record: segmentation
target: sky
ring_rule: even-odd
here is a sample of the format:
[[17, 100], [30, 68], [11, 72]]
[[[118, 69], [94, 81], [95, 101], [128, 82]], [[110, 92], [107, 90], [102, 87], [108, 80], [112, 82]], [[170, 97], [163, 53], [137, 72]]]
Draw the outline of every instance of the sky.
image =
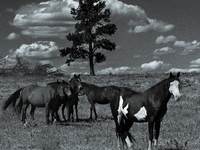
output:
[[[109, 8], [111, 12], [111, 22], [117, 26], [116, 34], [106, 37], [116, 44], [116, 50], [112, 52], [102, 51], [106, 56], [106, 60], [103, 63], [95, 64], [95, 74], [116, 74], [133, 73], [156, 72], [175, 72], [179, 71], [184, 72], [200, 71], [200, 1], [196, 0], [102, 0], [106, 2], [106, 8]], [[89, 63], [84, 60], [78, 60], [74, 62], [69, 66], [65, 64], [66, 58], [60, 56], [59, 49], [65, 47], [70, 47], [72, 43], [67, 40], [66, 35], [74, 31], [74, 26], [76, 22], [72, 17], [70, 13], [71, 8], [78, 8], [78, 0], [19, 0], [15, 1], [11, 0], [0, 1], [0, 68], [13, 67], [16, 63], [16, 55], [33, 63], [49, 63], [54, 66], [54, 70], [58, 69], [63, 71], [67, 74], [76, 73], [89, 74]]]

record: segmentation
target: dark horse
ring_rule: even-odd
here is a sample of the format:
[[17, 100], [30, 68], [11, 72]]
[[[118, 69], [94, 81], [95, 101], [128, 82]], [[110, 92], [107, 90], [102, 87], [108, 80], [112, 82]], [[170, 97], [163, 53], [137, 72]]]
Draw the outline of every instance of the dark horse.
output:
[[[65, 97], [66, 102], [64, 104], [63, 102], [62, 111], [62, 115], [64, 120], [67, 121], [73, 120], [74, 120], [73, 115], [73, 106], [75, 106], [76, 114], [76, 121], [79, 121], [78, 112], [78, 110], [77, 110], [79, 98], [78, 97], [79, 94], [82, 95], [83, 89], [82, 91], [83, 88], [81, 83], [80, 74], [78, 75], [75, 74], [73, 78], [69, 81], [71, 92], [73, 94], [69, 95], [71, 96]], [[66, 119], [64, 113], [65, 107], [67, 106], [68, 110], [67, 108], [67, 120]]]
[[148, 122], [149, 136], [149, 143], [148, 150], [152, 150], [153, 140], [153, 133], [155, 128], [155, 136], [154, 145], [157, 149], [157, 143], [160, 129], [160, 125], [163, 118], [167, 110], [167, 104], [172, 94], [174, 98], [176, 102], [181, 96], [179, 89], [180, 82], [179, 80], [180, 72], [176, 75], [172, 75], [171, 72], [169, 78], [165, 79], [159, 83], [145, 91], [145, 92], [140, 93], [134, 92], [129, 95], [123, 96], [122, 94], [117, 98], [112, 100], [110, 104], [113, 116], [115, 120], [116, 126], [116, 133], [118, 137], [119, 135], [119, 140], [122, 141], [122, 142], [124, 146], [125, 142], [130, 149], [132, 145], [133, 138], [129, 132], [129, 130], [134, 122]]
[[[5, 103], [3, 107], [4, 111], [13, 101], [13, 107], [17, 110], [18, 115], [22, 110], [22, 121], [26, 126], [26, 111], [29, 105], [30, 104], [32, 105], [30, 113], [32, 117], [33, 120], [34, 118], [34, 112], [36, 107], [45, 107], [46, 111], [46, 123], [49, 124], [49, 111], [52, 110], [52, 112], [56, 110], [60, 105], [60, 100], [66, 95], [70, 96], [71, 94], [71, 92], [69, 86], [65, 86], [68, 85], [63, 81], [62, 83], [58, 82], [55, 84], [50, 84], [44, 87], [39, 86], [35, 85], [30, 85], [20, 89], [13, 93], [8, 99]], [[18, 98], [20, 98], [19, 102], [15, 108], [15, 104]]]
[[116, 92], [123, 90], [132, 92], [132, 90], [126, 87], [109, 86], [100, 87], [96, 85], [92, 84], [84, 83], [86, 82], [81, 82], [83, 87], [83, 92], [87, 97], [87, 98], [91, 105], [90, 111], [90, 115], [89, 119], [92, 120], [92, 111], [93, 111], [95, 116], [95, 120], [97, 119], [97, 115], [95, 105], [95, 103], [102, 104], [109, 104], [110, 102], [114, 97]]

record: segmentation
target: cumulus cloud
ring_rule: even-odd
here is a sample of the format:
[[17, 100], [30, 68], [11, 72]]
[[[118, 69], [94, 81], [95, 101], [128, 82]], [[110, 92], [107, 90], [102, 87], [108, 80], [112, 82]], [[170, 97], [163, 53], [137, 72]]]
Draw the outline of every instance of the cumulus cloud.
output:
[[196, 72], [200, 72], [200, 68], [194, 68], [186, 69], [176, 68], [173, 68], [169, 69], [166, 73], [172, 72], [173, 73], [181, 72], [182, 73], [189, 73]]
[[163, 55], [175, 53], [175, 50], [171, 49], [173, 48], [168, 47], [164, 47], [159, 49], [154, 50], [153, 54], [154, 52], [154, 55]]
[[184, 55], [192, 54], [196, 52], [196, 50], [200, 50], [200, 42], [199, 42], [196, 40], [195, 40], [191, 42], [180, 41], [176, 41], [174, 44], [174, 46], [182, 48], [184, 48], [184, 51], [181, 53], [179, 54]]
[[88, 67], [88, 62], [86, 61], [73, 61], [75, 62], [71, 62], [70, 65], [70, 67], [68, 64], [64, 64], [57, 68], [59, 69], [59, 70], [66, 74], [71, 74], [76, 72], [78, 74], [84, 74], [81, 72], [83, 72], [88, 69], [89, 65]]
[[51, 59], [55, 58], [60, 57], [58, 49], [59, 49], [56, 43], [52, 41], [37, 41], [37, 42], [30, 44], [22, 44], [20, 47], [10, 54], [10, 56], [15, 58], [17, 56], [24, 58], [26, 58], [36, 60], [42, 60]]
[[184, 41], [175, 41], [174, 46], [179, 47], [185, 47], [186, 46], [186, 42]]
[[155, 42], [156, 44], [167, 43], [176, 41], [176, 37], [173, 35], [168, 36], [167, 37], [161, 36], [157, 37], [157, 38]]
[[108, 74], [123, 74], [127, 73], [127, 72], [130, 68], [131, 67], [124, 66], [123, 67], [115, 68], [111, 68], [113, 67], [106, 68], [102, 70], [97, 72], [97, 74], [103, 75]]
[[49, 60], [43, 60], [39, 61], [39, 64], [44, 65], [49, 65], [53, 66], [53, 62]]
[[[74, 30], [74, 26], [76, 22], [72, 17], [71, 13], [70, 15], [71, 8], [78, 8], [78, 1], [72, 0], [64, 0], [60, 1], [50, 0], [48, 1], [39, 3], [35, 4], [35, 3], [25, 5], [19, 8], [16, 12], [16, 14], [11, 24], [21, 29], [23, 35], [31, 36], [35, 38], [40, 37], [54, 37], [65, 38], [66, 34]], [[143, 9], [136, 5], [129, 5], [118, 0], [105, 0], [107, 9], [108, 7], [111, 11], [111, 15], [115, 17], [124, 17], [129, 18], [130, 21], [127, 23], [130, 27], [129, 33], [137, 33], [146, 32], [150, 30], [153, 30], [161, 32], [166, 32], [172, 30], [174, 27], [174, 25], [152, 19], [148, 17]]]
[[6, 38], [6, 39], [11, 40], [18, 39], [20, 36], [17, 34], [13, 32], [9, 34]]
[[166, 64], [162, 61], [153, 61], [151, 62], [142, 64], [141, 67], [141, 68], [145, 70], [152, 71], [161, 69], [165, 69], [169, 67], [170, 65], [171, 64]]
[[139, 25], [135, 26], [134, 31], [131, 27], [128, 32], [131, 33], [139, 33], [146, 32], [152, 30], [160, 32], [166, 32], [172, 30], [174, 27], [174, 25], [166, 23], [162, 21], [155, 20], [153, 19], [147, 18], [149, 23], [147, 24]]
[[106, 3], [106, 8], [109, 8], [110, 10], [112, 15], [119, 16], [119, 15], [123, 17], [130, 17], [131, 19], [128, 24], [128, 25], [133, 26], [144, 24], [148, 24], [149, 23], [147, 17], [147, 16], [144, 10], [138, 6], [136, 5], [129, 5], [118, 0], [104, 0]]
[[73, 0], [68, 0], [58, 1], [50, 0], [50, 1], [38, 3], [39, 4], [34, 4], [34, 3], [20, 7], [17, 11], [12, 23], [15, 26], [22, 29], [22, 33], [23, 35], [27, 35], [35, 37], [45, 37], [43, 36], [50, 37], [58, 37], [62, 38], [65, 37], [67, 31], [71, 30], [72, 26], [76, 23], [70, 14], [71, 8], [75, 8], [78, 7], [78, 2]]
[[189, 63], [191, 64], [190, 67], [192, 68], [196, 68], [200, 67], [200, 58], [196, 59], [198, 60], [194, 60]]

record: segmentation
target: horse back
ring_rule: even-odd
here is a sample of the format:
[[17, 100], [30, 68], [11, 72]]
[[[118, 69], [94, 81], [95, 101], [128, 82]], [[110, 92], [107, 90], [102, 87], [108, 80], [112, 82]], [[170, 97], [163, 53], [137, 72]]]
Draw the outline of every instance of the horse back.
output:
[[22, 95], [23, 103], [27, 103], [26, 102], [30, 103], [35, 106], [38, 107], [44, 107], [46, 102], [50, 102], [50, 100], [54, 97], [55, 93], [55, 89], [54, 91], [50, 86], [42, 87], [35, 85], [30, 85], [26, 87], [25, 87], [22, 93]]

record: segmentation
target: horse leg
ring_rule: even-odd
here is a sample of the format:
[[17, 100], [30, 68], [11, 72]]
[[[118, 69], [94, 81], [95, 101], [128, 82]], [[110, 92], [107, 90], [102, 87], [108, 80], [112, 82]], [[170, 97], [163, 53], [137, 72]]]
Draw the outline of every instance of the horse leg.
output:
[[64, 120], [65, 121], [66, 121], [65, 114], [64, 116], [64, 111], [66, 106], [66, 102], [64, 105], [63, 103], [62, 110], [62, 116]]
[[154, 146], [156, 150], [158, 149], [158, 139], [160, 130], [160, 126], [161, 122], [160, 120], [156, 122], [155, 125], [155, 135]]
[[68, 107], [67, 111], [68, 117], [67, 121], [73, 121], [73, 105], [70, 104], [66, 106]]
[[60, 108], [56, 109], [55, 114], [56, 116], [56, 120], [59, 122], [61, 122], [58, 112], [58, 109]]
[[[70, 109], [70, 104], [65, 105], [67, 106], [67, 121], [70, 121], [70, 112], [71, 114]], [[62, 108], [63, 110], [65, 109], [63, 108]]]
[[34, 119], [34, 112], [36, 108], [35, 106], [31, 105], [31, 109], [30, 114], [32, 118], [33, 121]]
[[22, 121], [25, 127], [27, 125], [26, 116], [26, 111], [29, 105], [29, 103], [27, 103], [23, 105], [22, 108]]
[[119, 131], [119, 135], [123, 140], [124, 141], [125, 141], [128, 147], [128, 149], [131, 149], [133, 144], [132, 142], [133, 138], [129, 132], [129, 131], [133, 124], [133, 121], [132, 121], [125, 119], [125, 121], [120, 123]]
[[45, 104], [46, 114], [46, 123], [49, 124], [49, 115], [50, 109], [49, 104]]
[[95, 116], [95, 120], [97, 120], [97, 116], [95, 104], [93, 105], [93, 109]]
[[78, 104], [78, 100], [77, 103], [75, 105], [76, 117], [76, 121], [78, 122], [79, 121], [78, 114], [78, 108], [77, 110]]
[[153, 132], [154, 122], [153, 121], [149, 121], [148, 123], [149, 137], [149, 143], [148, 150], [152, 150], [153, 138]]
[[74, 114], [73, 105], [69, 107], [71, 117], [70, 118], [71, 122], [74, 122]]
[[92, 117], [92, 111], [93, 111], [95, 116], [95, 120], [97, 120], [97, 115], [96, 111], [95, 104], [93, 101], [91, 104], [90, 112], [90, 116], [89, 120], [93, 120]]

